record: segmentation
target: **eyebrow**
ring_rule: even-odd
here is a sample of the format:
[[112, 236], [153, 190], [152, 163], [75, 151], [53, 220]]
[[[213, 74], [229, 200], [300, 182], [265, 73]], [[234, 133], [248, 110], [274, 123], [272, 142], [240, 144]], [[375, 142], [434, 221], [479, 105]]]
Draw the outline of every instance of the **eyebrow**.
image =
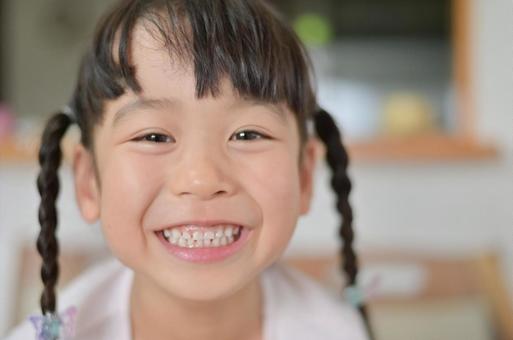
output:
[[[112, 123], [112, 127], [116, 126], [122, 120], [132, 113], [142, 109], [160, 109], [165, 107], [174, 106], [175, 101], [165, 98], [158, 99], [146, 98], [140, 98], [120, 108], [115, 114]], [[261, 106], [266, 108], [278, 118], [282, 124], [286, 124], [287, 122], [286, 113], [277, 104], [271, 103], [257, 99], [245, 99], [239, 104], [234, 106]]]
[[279, 119], [281, 123], [286, 124], [287, 122], [286, 112], [277, 104], [257, 99], [246, 99], [242, 102], [242, 106], [260, 106], [264, 107], [274, 114]]
[[122, 120], [131, 113], [136, 112], [137, 110], [150, 108], [153, 109], [157, 109], [165, 107], [173, 106], [173, 101], [165, 98], [161, 99], [139, 98], [134, 101], [120, 108], [115, 114], [112, 122], [112, 126], [115, 126]]

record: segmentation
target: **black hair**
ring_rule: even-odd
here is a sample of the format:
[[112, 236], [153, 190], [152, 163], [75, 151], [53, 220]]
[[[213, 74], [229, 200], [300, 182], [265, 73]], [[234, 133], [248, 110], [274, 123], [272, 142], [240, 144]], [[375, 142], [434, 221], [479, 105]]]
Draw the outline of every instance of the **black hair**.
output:
[[[351, 181], [347, 172], [349, 161], [348, 153], [343, 145], [340, 132], [333, 118], [324, 109], [319, 109], [314, 116], [315, 127], [317, 135], [323, 142], [326, 148], [326, 161], [332, 172], [331, 185], [337, 196], [336, 208], [342, 217], [342, 223], [339, 229], [339, 235], [342, 240], [341, 258], [343, 259], [342, 268], [346, 275], [346, 286], [353, 286], [357, 284], [358, 264], [357, 256], [353, 248], [354, 233], [352, 225], [353, 219], [353, 212], [349, 201], [349, 197], [352, 187]], [[366, 307], [363, 303], [358, 306], [370, 338], [373, 338], [373, 335]]]
[[[353, 249], [353, 215], [349, 200], [351, 183], [347, 174], [348, 156], [342, 143], [339, 130], [329, 114], [317, 106], [312, 81], [311, 65], [304, 46], [283, 18], [263, 0], [121, 0], [103, 18], [98, 25], [92, 44], [84, 55], [80, 68], [77, 84], [69, 105], [81, 132], [81, 143], [94, 154], [92, 131], [95, 125], [102, 122], [104, 102], [120, 97], [128, 90], [139, 93], [141, 88], [135, 76], [135, 69], [130, 60], [131, 36], [135, 25], [141, 24], [168, 49], [171, 58], [193, 66], [196, 80], [196, 94], [198, 98], [218, 95], [220, 81], [227, 77], [240, 96], [274, 103], [285, 102], [296, 117], [302, 148], [307, 139], [307, 120], [313, 119], [317, 135], [325, 144], [327, 152], [326, 159], [332, 173], [331, 185], [337, 196], [336, 207], [342, 218], [339, 236], [342, 241], [342, 270], [346, 274], [348, 286], [356, 284], [358, 269], [357, 257]], [[41, 273], [44, 289], [41, 299], [41, 311], [53, 313], [56, 308], [55, 286], [59, 273], [57, 260], [58, 254], [58, 244], [55, 233], [57, 224], [55, 203], [59, 189], [57, 174], [61, 159], [60, 140], [73, 120], [61, 111], [50, 119], [44, 131], [40, 153], [41, 171], [38, 178], [38, 186], [41, 196], [39, 215], [41, 230], [37, 243], [43, 262]], [[360, 311], [371, 336], [366, 309], [361, 305]]]
[[38, 217], [41, 227], [37, 242], [37, 248], [43, 260], [41, 271], [41, 277], [44, 285], [44, 289], [41, 298], [40, 303], [43, 314], [50, 312], [54, 312], [56, 308], [56, 303], [55, 288], [59, 273], [59, 266], [57, 260], [59, 252], [59, 245], [55, 234], [58, 222], [56, 206], [56, 200], [59, 192], [60, 186], [57, 172], [61, 162], [62, 154], [60, 146], [60, 142], [68, 127], [71, 125], [72, 121], [69, 116], [63, 113], [58, 113], [49, 120], [43, 133], [41, 147], [39, 153], [39, 161], [41, 169], [37, 179], [37, 187], [41, 197], [41, 202]]

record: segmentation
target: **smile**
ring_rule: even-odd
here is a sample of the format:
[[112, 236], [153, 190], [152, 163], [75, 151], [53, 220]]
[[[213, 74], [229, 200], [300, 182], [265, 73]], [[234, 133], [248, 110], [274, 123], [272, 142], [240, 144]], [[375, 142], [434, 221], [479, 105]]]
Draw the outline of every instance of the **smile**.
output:
[[201, 263], [209, 263], [222, 261], [235, 255], [242, 250], [255, 230], [241, 226], [221, 224], [207, 227], [191, 225], [170, 228], [155, 232], [161, 243], [170, 254], [177, 258], [188, 262]]
[[204, 227], [189, 225], [188, 226], [176, 227], [161, 231], [165, 240], [171, 244], [183, 248], [215, 248], [229, 245], [237, 241], [240, 236], [242, 227], [233, 225], [219, 225], [211, 227]]

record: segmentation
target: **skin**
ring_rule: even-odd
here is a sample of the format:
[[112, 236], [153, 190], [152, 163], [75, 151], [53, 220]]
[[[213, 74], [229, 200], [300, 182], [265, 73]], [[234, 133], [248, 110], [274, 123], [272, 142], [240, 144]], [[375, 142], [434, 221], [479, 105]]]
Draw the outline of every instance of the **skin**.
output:
[[[80, 145], [75, 149], [74, 164], [76, 197], [83, 217], [90, 223], [100, 219], [106, 240], [114, 255], [135, 272], [130, 301], [133, 339], [261, 339], [263, 303], [259, 275], [282, 255], [290, 239], [299, 217], [308, 212], [312, 193], [312, 181], [315, 162], [315, 142], [310, 138], [301, 149], [296, 119], [286, 105], [261, 103], [240, 98], [226, 79], [221, 82], [220, 95], [196, 99], [194, 74], [191, 66], [170, 62], [170, 56], [149, 33], [139, 27], [134, 32], [131, 57], [143, 92], [137, 94], [130, 92], [115, 100], [106, 102], [103, 122], [94, 128], [94, 154]], [[177, 222], [193, 219], [228, 219], [249, 226], [251, 236], [243, 249], [224, 261], [207, 264], [185, 262], [168, 253], [154, 232]], [[240, 131], [255, 131], [248, 140], [241, 138]], [[139, 100], [150, 101], [148, 105], [133, 104]]]

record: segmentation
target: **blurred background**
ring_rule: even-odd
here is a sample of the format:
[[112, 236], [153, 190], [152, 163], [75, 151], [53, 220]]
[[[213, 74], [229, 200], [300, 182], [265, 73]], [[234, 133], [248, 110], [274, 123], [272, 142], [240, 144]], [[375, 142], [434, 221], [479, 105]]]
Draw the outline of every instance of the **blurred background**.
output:
[[[360, 282], [370, 302], [371, 317], [379, 340], [463, 339], [468, 340], [513, 339], [513, 208], [513, 121], [512, 24], [513, 2], [506, 0], [274, 0], [274, 4], [281, 10], [309, 49], [317, 76], [319, 101], [338, 121], [353, 160], [350, 171], [355, 186], [351, 197], [355, 212], [356, 247], [361, 257], [362, 271]], [[0, 0], [0, 336], [36, 306], [41, 287], [37, 272], [39, 264], [34, 245], [38, 229], [37, 214], [38, 196], [35, 185], [37, 173], [36, 151], [42, 126], [51, 113], [67, 103], [73, 87], [79, 60], [99, 15], [113, 2], [104, 0]], [[340, 290], [343, 283], [338, 271], [338, 217], [334, 211], [334, 198], [329, 187], [329, 170], [319, 161], [317, 172], [315, 194], [311, 212], [300, 220], [296, 234], [284, 258], [333, 289]], [[66, 282], [89, 264], [108, 255], [98, 225], [88, 226], [81, 219], [74, 200], [68, 159], [62, 170], [63, 187], [59, 201], [63, 272], [61, 283]], [[66, 139], [63, 146], [69, 151], [78, 138], [75, 130]]]

